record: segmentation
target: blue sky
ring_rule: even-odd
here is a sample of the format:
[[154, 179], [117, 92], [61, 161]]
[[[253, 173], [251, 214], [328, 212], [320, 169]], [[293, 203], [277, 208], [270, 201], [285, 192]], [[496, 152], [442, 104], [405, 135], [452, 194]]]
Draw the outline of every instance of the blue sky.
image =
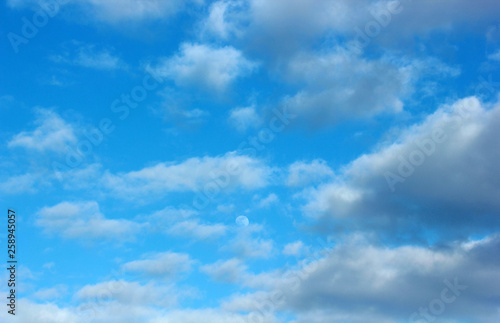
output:
[[[500, 318], [500, 186], [499, 149], [500, 103], [500, 6], [496, 1], [298, 0], [170, 0], [60, 1], [10, 0], [2, 1], [1, 20], [0, 137], [0, 200], [4, 209], [14, 208], [18, 215], [18, 306], [15, 318], [1, 310], [1, 322], [149, 322], [308, 323], [353, 322], [498, 322]], [[2, 274], [1, 296], [7, 297], [7, 273]], [[0, 237], [5, 246], [6, 231]]]

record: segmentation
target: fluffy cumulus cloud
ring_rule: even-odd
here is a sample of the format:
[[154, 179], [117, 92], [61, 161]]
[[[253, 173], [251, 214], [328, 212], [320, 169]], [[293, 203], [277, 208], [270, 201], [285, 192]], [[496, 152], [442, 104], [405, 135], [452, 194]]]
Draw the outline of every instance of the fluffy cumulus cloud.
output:
[[[393, 14], [384, 32], [386, 34], [384, 40], [394, 37], [396, 41], [410, 34], [426, 34], [433, 31], [440, 31], [444, 32], [448, 31], [460, 30], [465, 23], [474, 28], [483, 27], [487, 27], [497, 23], [496, 17], [500, 13], [500, 9], [496, 3], [488, 0], [481, 0], [474, 4], [466, 0], [453, 0], [448, 3], [437, 2], [430, 0], [426, 0], [417, 2], [401, 0], [402, 1], [386, 0], [382, 0], [372, 4], [371, 15], [372, 20], [383, 19], [382, 15], [387, 12], [388, 4], [393, 3], [400, 3], [395, 12], [400, 12]], [[425, 25], [421, 22], [425, 16]], [[450, 6], [455, 9], [450, 11]]]
[[[417, 2], [400, 0], [359, 0], [355, 1], [343, 0], [334, 1], [322, 0], [307, 1], [303, 0], [277, 0], [272, 2], [260, 0], [221, 0], [208, 3], [202, 0], [191, 0], [187, 1], [175, 0], [168, 1], [160, 0], [117, 0], [109, 1], [87, 0], [79, 0], [70, 2], [57, 1], [66, 10], [72, 10], [74, 14], [91, 18], [118, 26], [122, 22], [145, 22], [169, 18], [186, 9], [187, 6], [209, 12], [202, 25], [204, 30], [225, 40], [233, 34], [250, 40], [271, 51], [278, 51], [283, 54], [318, 39], [326, 34], [334, 33], [352, 36], [356, 34], [356, 27], [363, 29], [368, 23], [379, 21], [379, 26], [391, 37], [405, 35], [412, 33], [427, 33], [433, 30], [450, 30], [465, 23], [477, 26], [487, 26], [495, 23], [499, 10], [494, 1], [480, 0], [477, 6], [466, 0], [455, 0], [445, 3], [428, 0]], [[7, 6], [18, 9], [29, 7], [36, 10], [43, 1], [37, 0], [7, 0]], [[426, 18], [426, 23], [422, 24], [422, 18]], [[457, 10], [449, 10], [450, 5]]]
[[189, 43], [185, 43], [181, 45], [180, 52], [172, 57], [163, 59], [157, 66], [151, 67], [153, 73], [158, 76], [173, 79], [178, 86], [195, 86], [205, 88], [210, 90], [223, 91], [234, 81], [238, 78], [250, 74], [257, 67], [256, 63], [251, 61], [244, 57], [242, 52], [230, 46], [220, 47], [214, 47], [210, 45]]
[[[295, 0], [290, 1], [280, 0], [270, 2], [261, 0], [249, 0], [243, 8], [246, 19], [250, 21], [243, 35], [247, 39], [254, 50], [258, 51], [265, 47], [267, 54], [278, 56], [288, 56], [305, 45], [309, 45], [333, 29], [344, 29], [348, 26], [352, 27], [353, 20], [358, 20], [360, 16], [366, 15], [364, 11], [356, 9], [357, 5], [345, 0], [338, 1], [316, 0], [311, 1]], [[231, 14], [227, 14], [228, 23], [231, 23]]]
[[241, 15], [239, 13], [243, 4], [243, 1], [231, 1], [224, 0], [213, 2], [210, 6], [208, 15], [202, 23], [201, 29], [206, 34], [217, 37], [222, 39], [226, 39], [235, 34], [239, 34], [240, 30], [235, 26], [239, 23], [237, 17]]
[[500, 295], [498, 291], [499, 268], [500, 264], [497, 259], [486, 256], [491, 252], [498, 252], [500, 237], [492, 236], [479, 240], [450, 245], [441, 249], [429, 249], [425, 247], [407, 246], [388, 248], [371, 245], [362, 238], [353, 236], [331, 249], [324, 255], [317, 255], [302, 263], [297, 269], [287, 270], [273, 280], [273, 284], [266, 291], [237, 295], [227, 300], [224, 307], [236, 311], [247, 311], [256, 317], [282, 310], [290, 310], [296, 313], [297, 322], [358, 322], [433, 321], [460, 322], [464, 320], [479, 322], [496, 322], [498, 315], [496, 301]]
[[8, 143], [8, 147], [21, 147], [32, 151], [43, 152], [47, 151], [58, 152], [64, 152], [69, 145], [75, 144], [77, 140], [76, 133], [74, 126], [67, 122], [58, 114], [54, 110], [39, 108], [35, 110], [37, 116], [35, 123], [36, 128], [31, 131], [23, 131], [14, 136]]
[[[377, 114], [402, 112], [404, 106], [416, 89], [431, 87], [415, 86], [424, 76], [456, 76], [459, 71], [445, 66], [435, 60], [421, 61], [392, 56], [392, 51], [383, 49], [381, 55], [366, 55], [365, 50], [368, 45], [375, 42], [379, 36], [385, 35], [384, 43], [389, 42], [414, 19], [420, 22], [427, 12], [441, 11], [447, 18], [448, 22], [433, 21], [433, 28], [448, 30], [453, 26], [459, 26], [467, 19], [460, 14], [444, 9], [448, 6], [426, 1], [423, 10], [420, 4], [390, 0], [372, 1], [335, 1], [315, 0], [313, 5], [308, 1], [299, 0], [287, 1], [269, 1], [251, 0], [247, 1], [219, 1], [212, 4], [210, 14], [205, 23], [208, 29], [226, 39], [238, 29], [237, 38], [246, 42], [248, 51], [253, 53], [265, 49], [266, 61], [280, 72], [284, 81], [296, 85], [298, 90], [282, 99], [291, 111], [299, 115], [301, 121], [313, 127], [335, 124], [346, 119], [372, 116]], [[346, 41], [333, 41], [328, 48], [314, 49], [313, 44], [335, 34]], [[428, 32], [419, 28], [420, 23], [408, 28], [415, 32]], [[492, 15], [471, 8], [472, 12], [492, 18]], [[456, 0], [458, 7], [469, 7], [465, 1]], [[473, 16], [473, 21], [478, 24], [482, 19]], [[376, 26], [376, 35], [371, 31]], [[415, 12], [419, 13], [415, 19]]]
[[377, 59], [367, 59], [363, 57], [352, 48], [348, 49], [340, 47], [330, 53], [322, 54], [316, 53], [300, 54], [290, 60], [286, 74], [286, 81], [299, 83], [301, 88], [297, 93], [285, 100], [291, 111], [304, 119], [314, 126], [329, 124], [330, 125], [349, 118], [367, 117], [383, 113], [397, 113], [403, 110], [404, 103], [415, 90], [415, 85], [422, 74], [439, 76], [455, 75], [460, 72], [435, 60], [419, 61], [411, 61], [387, 56]]
[[[231, 31], [238, 30], [236, 35], [253, 44], [255, 50], [265, 48], [267, 52], [285, 56], [308, 45], [326, 35], [342, 35], [351, 38], [359, 37], [361, 33], [370, 35], [368, 41], [375, 41], [379, 38], [394, 45], [401, 41], [401, 37], [406, 37], [410, 34], [426, 34], [432, 31], [451, 31], [462, 26], [466, 23], [475, 27], [495, 24], [500, 9], [493, 1], [482, 0], [476, 5], [466, 0], [454, 0], [445, 3], [427, 0], [417, 2], [401, 0], [359, 0], [355, 1], [343, 0], [336, 1], [320, 0], [309, 1], [301, 0], [284, 1], [280, 0], [270, 2], [261, 0], [235, 1], [220, 0], [212, 4], [210, 14], [205, 24], [212, 33], [224, 39], [231, 35]], [[449, 10], [450, 6], [457, 10]], [[424, 18], [426, 23], [422, 23]]]
[[500, 224], [499, 210], [500, 192], [497, 184], [500, 180], [497, 160], [500, 156], [498, 149], [493, 149], [497, 137], [496, 130], [500, 124], [500, 104], [484, 105], [474, 96], [440, 108], [422, 122], [402, 132], [393, 144], [382, 147], [373, 153], [364, 155], [355, 160], [332, 182], [304, 192], [309, 201], [304, 210], [308, 215], [332, 220], [336, 229], [378, 230], [381, 235], [386, 234], [394, 238], [409, 239], [423, 238], [431, 232], [438, 233], [441, 239], [465, 237], [473, 233], [486, 233]]
[[228, 153], [222, 156], [215, 157], [191, 158], [179, 163], [161, 163], [136, 171], [120, 174], [106, 173], [103, 178], [104, 186], [113, 193], [123, 197], [134, 197], [152, 194], [159, 194], [176, 191], [192, 191], [201, 190], [207, 192], [210, 197], [214, 190], [221, 191], [227, 188], [239, 187], [245, 189], [254, 189], [267, 186], [271, 181], [273, 170], [261, 160], [233, 153]]
[[344, 25], [348, 19], [346, 13], [356, 14], [360, 10], [357, 11], [349, 5], [349, 1], [334, 1], [316, 0], [312, 1], [295, 0], [289, 1], [279, 0], [270, 2], [260, 0], [234, 1], [220, 0], [211, 4], [208, 16], [204, 22], [205, 31], [224, 39], [234, 36], [245, 39], [255, 49], [259, 51], [258, 47], [266, 48], [270, 52], [279, 52], [283, 54], [298, 48], [300, 44], [316, 39], [330, 29]]
[[37, 212], [36, 217], [36, 224], [44, 229], [47, 234], [59, 234], [65, 238], [88, 240], [111, 240], [124, 241], [133, 239], [143, 226], [135, 222], [123, 219], [108, 219], [101, 213], [97, 202], [93, 201], [87, 202], [63, 202], [51, 207], [44, 207]]
[[354, 53], [342, 52], [321, 57], [309, 56], [296, 58], [290, 62], [290, 73], [292, 78], [300, 80], [306, 80], [307, 84], [305, 88], [301, 90], [287, 101], [293, 112], [312, 120], [316, 124], [326, 122], [337, 122], [350, 116], [368, 116], [385, 111], [394, 113], [402, 110], [403, 104], [401, 99], [408, 91], [407, 85], [411, 76], [410, 71], [404, 66], [399, 67], [388, 61], [369, 61], [352, 55]]
[[[19, 285], [17, 320], [26, 323], [207, 323], [390, 323], [395, 322], [494, 323], [500, 321], [500, 152], [498, 145], [500, 102], [491, 101], [499, 85], [495, 76], [500, 58], [500, 2], [491, 0], [208, 0], [49, 0], [59, 11], [42, 30], [40, 5], [47, 0], [6, 0], [8, 14], [17, 16], [9, 30], [23, 36], [17, 49], [35, 53], [13, 74], [4, 68], [12, 85], [0, 99], [0, 119], [13, 120], [2, 129], [0, 192], [32, 219], [35, 246], [26, 252], [45, 256], [28, 257], [18, 276], [28, 281]], [[91, 95], [96, 108], [86, 110], [85, 120], [104, 118], [105, 109], [114, 98], [127, 99], [126, 85], [141, 87], [139, 71], [145, 71], [163, 84], [142, 102], [134, 120], [123, 120], [115, 135], [106, 137], [80, 167], [56, 167], [51, 163], [74, 151], [86, 133], [83, 125], [52, 109], [34, 108], [34, 122], [18, 129], [24, 107], [13, 98], [26, 96], [26, 88], [35, 88], [29, 102], [75, 102], [73, 82], [62, 82], [84, 70], [78, 81], [78, 96]], [[55, 252], [70, 255], [84, 246], [81, 263], [95, 263], [97, 254], [108, 259], [86, 269], [76, 282], [65, 264], [45, 259]], [[51, 30], [65, 30], [93, 40], [92, 44], [51, 37]], [[44, 42], [25, 36], [33, 23]], [[319, 236], [326, 236], [330, 245], [315, 246]], [[227, 152], [227, 147], [242, 141], [238, 151]], [[338, 167], [332, 167], [359, 152], [357, 157]], [[3, 309], [0, 322], [13, 320]], [[44, 203], [48, 196], [62, 198], [54, 203]], [[173, 126], [165, 130], [157, 116]], [[19, 75], [33, 75], [21, 85]], [[47, 87], [49, 80], [66, 88]], [[238, 138], [255, 131], [258, 137]], [[51, 286], [51, 275], [61, 278]], [[478, 81], [488, 94], [479, 93]], [[47, 58], [52, 62], [43, 75]], [[104, 91], [95, 97], [96, 87]]]

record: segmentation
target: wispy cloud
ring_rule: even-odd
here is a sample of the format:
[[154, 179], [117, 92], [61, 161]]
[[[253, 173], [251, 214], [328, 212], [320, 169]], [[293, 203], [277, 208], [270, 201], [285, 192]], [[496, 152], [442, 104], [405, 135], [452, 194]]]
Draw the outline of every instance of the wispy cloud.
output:
[[93, 69], [104, 70], [110, 70], [123, 69], [127, 68], [127, 64], [120, 58], [114, 54], [108, 49], [98, 49], [96, 45], [84, 44], [83, 43], [74, 41], [64, 46], [65, 48], [61, 54], [53, 55], [49, 57], [50, 60], [56, 63], [70, 64]]
[[107, 219], [100, 211], [97, 202], [93, 201], [87, 202], [63, 202], [51, 207], [44, 207], [37, 212], [36, 220], [36, 224], [44, 229], [45, 232], [51, 234], [59, 234], [65, 238], [77, 239], [93, 241], [107, 241], [111, 240], [122, 241], [126, 241], [133, 240], [135, 236], [141, 229], [142, 225], [125, 219]]
[[162, 252], [164, 253], [159, 253], [144, 255], [143, 259], [128, 262], [122, 265], [122, 269], [128, 272], [137, 273], [152, 277], [161, 278], [172, 278], [177, 276], [177, 275], [189, 272], [194, 262], [188, 254], [169, 252]]
[[[305, 192], [308, 202], [304, 209], [307, 215], [344, 222], [347, 228], [353, 229], [352, 224], [359, 229], [376, 230], [380, 236], [398, 236], [413, 240], [423, 239], [428, 230], [439, 232], [441, 239], [457, 238], [468, 232], [485, 233], [493, 226], [499, 225], [498, 220], [493, 214], [499, 209], [497, 179], [497, 164], [490, 161], [498, 159], [498, 151], [488, 148], [496, 137], [494, 129], [498, 126], [500, 106], [497, 102], [493, 109], [486, 109], [476, 97], [469, 97], [438, 109], [421, 123], [410, 127], [401, 133], [394, 143], [383, 147], [373, 153], [363, 155], [345, 167], [342, 174], [332, 182]], [[338, 223], [337, 228], [343, 227]]]
[[192, 158], [177, 163], [173, 162], [159, 163], [153, 166], [144, 168], [140, 170], [121, 174], [106, 173], [103, 178], [104, 186], [112, 193], [125, 198], [136, 198], [143, 195], [160, 194], [177, 191], [193, 191], [204, 188], [207, 184], [212, 183], [216, 184], [219, 179], [223, 184], [218, 184], [219, 190], [223, 190], [238, 187], [249, 190], [267, 186], [270, 182], [273, 170], [261, 160], [234, 153], [228, 153], [222, 156], [212, 157]]
[[36, 116], [35, 124], [36, 128], [31, 131], [23, 131], [14, 136], [8, 143], [8, 147], [21, 147], [31, 151], [43, 152], [48, 151], [59, 152], [63, 152], [67, 149], [68, 145], [73, 145], [76, 143], [77, 139], [75, 131], [75, 127], [66, 121], [58, 114], [53, 110], [41, 108], [35, 109]]
[[228, 119], [229, 123], [239, 131], [244, 132], [251, 128], [255, 128], [262, 124], [262, 120], [256, 111], [255, 107], [252, 106], [248, 107], [231, 109]]

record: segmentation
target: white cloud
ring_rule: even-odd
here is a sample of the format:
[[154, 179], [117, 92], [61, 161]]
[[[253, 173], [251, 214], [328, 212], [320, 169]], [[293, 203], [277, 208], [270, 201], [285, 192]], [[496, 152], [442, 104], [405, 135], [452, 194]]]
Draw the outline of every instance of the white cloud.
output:
[[77, 299], [85, 301], [92, 301], [96, 299], [105, 302], [115, 301], [121, 304], [132, 306], [140, 305], [170, 307], [176, 305], [177, 301], [176, 292], [170, 286], [160, 285], [156, 282], [151, 282], [144, 285], [134, 282], [120, 280], [118, 281], [108, 281], [93, 285], [87, 285], [80, 289], [75, 295]]
[[309, 215], [326, 219], [335, 219], [337, 230], [355, 229], [372, 230], [389, 239], [425, 239], [425, 232], [439, 232], [440, 239], [467, 237], [471, 234], [485, 233], [498, 225], [500, 218], [494, 215], [500, 211], [499, 170], [497, 161], [500, 157], [498, 150], [492, 149], [497, 139], [496, 130], [500, 125], [500, 106], [497, 102], [493, 108], [486, 108], [474, 96], [440, 108], [422, 122], [403, 131], [392, 145], [381, 147], [375, 152], [361, 156], [343, 168], [342, 174], [332, 182], [311, 190], [306, 190], [304, 194], [309, 201], [304, 210]]
[[[232, 297], [224, 304], [224, 308], [234, 311], [250, 311], [258, 314], [260, 308], [271, 308], [278, 312], [291, 311], [300, 323], [311, 322], [319, 323], [328, 322], [383, 322], [410, 321], [410, 317], [421, 308], [427, 307], [429, 313], [440, 321], [453, 322], [470, 321], [486, 323], [493, 323], [498, 319], [497, 305], [494, 300], [500, 296], [499, 292], [500, 280], [499, 261], [488, 256], [498, 251], [500, 241], [498, 235], [472, 243], [448, 245], [442, 248], [432, 248], [409, 246], [391, 248], [371, 245], [359, 237], [352, 237], [338, 244], [324, 255], [317, 255], [301, 264], [298, 268], [282, 272], [266, 290]], [[448, 300], [452, 297], [453, 301], [445, 304], [446, 310], [440, 317], [428, 309], [432, 301], [442, 297], [444, 288], [448, 290], [444, 293]], [[466, 288], [450, 289], [448, 285], [466, 285]]]
[[[376, 24], [381, 30], [376, 36], [371, 38], [371, 42], [380, 41], [385, 45], [389, 44], [398, 46], [407, 44], [401, 40], [416, 34], [424, 35], [432, 31], [451, 32], [466, 22], [479, 30], [486, 27], [497, 24], [496, 18], [500, 12], [500, 7], [493, 1], [482, 1], [479, 7], [467, 0], [454, 0], [444, 3], [438, 1], [424, 0], [419, 2], [384, 0], [373, 1], [369, 0], [340, 0], [336, 1], [322, 0], [277, 0], [273, 1], [257, 0], [249, 0], [243, 5], [228, 6], [229, 1], [217, 1], [206, 23], [213, 34], [225, 39], [231, 30], [238, 30], [238, 36], [254, 50], [277, 56], [288, 57], [310, 46], [323, 37], [340, 36], [350, 39], [357, 37], [357, 30], [365, 30], [366, 26]], [[450, 6], [457, 10], [449, 10]], [[388, 12], [389, 7], [393, 13]], [[381, 25], [378, 21], [383, 21]]]
[[[41, 322], [82, 323], [90, 320], [84, 314], [93, 314], [92, 319], [97, 322], [146, 322], [151, 323], [170, 322], [191, 323], [207, 321], [235, 323], [252, 320], [262, 322], [277, 322], [280, 313], [286, 312], [294, 316], [297, 323], [350, 322], [382, 322], [409, 321], [411, 316], [419, 312], [421, 308], [429, 308], [434, 300], [446, 297], [445, 310], [440, 316], [427, 311], [439, 321], [457, 323], [464, 320], [481, 323], [493, 323], [498, 321], [497, 300], [500, 295], [500, 261], [491, 254], [497, 254], [500, 247], [500, 239], [497, 234], [483, 239], [429, 248], [414, 246], [390, 247], [371, 245], [361, 236], [353, 236], [301, 263], [294, 269], [275, 270], [252, 276], [244, 273], [244, 268], [239, 260], [222, 261], [202, 267], [202, 271], [221, 279], [228, 277], [254, 288], [260, 285], [261, 290], [245, 294], [234, 294], [222, 303], [222, 308], [157, 310], [158, 306], [165, 308], [176, 304], [176, 299], [170, 287], [150, 283], [145, 285], [124, 281], [111, 281], [83, 287], [76, 295], [76, 299], [86, 302], [76, 307], [58, 307], [52, 304], [36, 304], [21, 298], [18, 303], [27, 310], [19, 312], [21, 321], [28, 323]], [[99, 299], [99, 311], [91, 312], [94, 299]], [[0, 318], [4, 319], [7, 314], [1, 313]], [[244, 315], [235, 313], [249, 313]]]
[[174, 222], [191, 218], [199, 213], [195, 210], [182, 208], [174, 208], [170, 206], [165, 207], [165, 208], [147, 215], [141, 215], [137, 217], [137, 221], [146, 221], [151, 225], [157, 227], [163, 227], [169, 225]]
[[26, 279], [37, 279], [39, 278], [39, 274], [34, 275], [32, 271], [27, 267], [23, 265], [20, 265], [18, 268], [18, 274], [22, 277]]
[[50, 262], [43, 264], [42, 268], [45, 269], [49, 270], [47, 271], [52, 271], [55, 266], [55, 263], [53, 262]]
[[[467, 22], [468, 26], [480, 31], [497, 23], [496, 18], [500, 12], [500, 8], [497, 3], [489, 1], [481, 1], [481, 6], [475, 6], [470, 1], [464, 0], [453, 0], [448, 3], [444, 3], [437, 1], [426, 0], [416, 3], [411, 1], [401, 2], [402, 12], [393, 16], [390, 23], [381, 35], [384, 41], [389, 40], [393, 38], [392, 42], [397, 42], [409, 35], [422, 34], [426, 34], [433, 31], [448, 32], [456, 31], [463, 24]], [[373, 5], [373, 9], [382, 8], [386, 7], [392, 0], [385, 0]], [[425, 25], [421, 22], [425, 16]], [[450, 6], [457, 10], [449, 10]], [[364, 24], [360, 24], [360, 28], [364, 28]], [[372, 20], [376, 18], [370, 17]]]
[[248, 226], [239, 228], [237, 232], [237, 236], [229, 241], [229, 243], [221, 248], [221, 250], [231, 251], [239, 257], [248, 258], [269, 258], [273, 256], [274, 252], [274, 240], [268, 239], [253, 236], [263, 229], [259, 226], [253, 225]]
[[[76, 0], [74, 1], [57, 1], [60, 7], [64, 7], [65, 10], [73, 10], [73, 15], [81, 14], [88, 18], [116, 25], [117, 27], [121, 23], [125, 23], [164, 19], [170, 17], [183, 10], [187, 4], [201, 4], [203, 0], [171, 0], [167, 1], [161, 0], [110, 0], [106, 1], [92, 0]], [[9, 0], [7, 3], [10, 8], [18, 8], [30, 7], [35, 10], [39, 7], [34, 5], [45, 2], [40, 0]]]
[[290, 60], [285, 77], [286, 81], [298, 84], [302, 87], [296, 94], [285, 99], [285, 103], [289, 106], [291, 112], [299, 115], [313, 126], [337, 123], [348, 118], [361, 118], [386, 113], [393, 114], [403, 111], [404, 102], [414, 93], [416, 83], [422, 75], [440, 77], [457, 75], [459, 71], [444, 64], [435, 59], [409, 61], [387, 55], [377, 59], [368, 59], [363, 57], [353, 49], [347, 49], [338, 47], [327, 53], [310, 53], [297, 55]]
[[194, 261], [190, 259], [189, 255], [181, 253], [166, 252], [147, 255], [143, 258], [145, 259], [128, 262], [122, 265], [123, 270], [131, 272], [141, 273], [148, 276], [163, 278], [171, 278], [182, 273], [186, 273], [191, 270], [192, 265]]
[[250, 128], [256, 128], [263, 122], [253, 106], [248, 107], [231, 109], [228, 120], [231, 125], [241, 132], [245, 132]]
[[283, 254], [289, 256], [300, 256], [305, 252], [307, 251], [307, 248], [302, 241], [295, 241], [297, 242], [290, 243], [286, 245], [285, 246], [283, 250]]
[[221, 92], [225, 90], [229, 85], [239, 77], [249, 75], [257, 66], [257, 64], [246, 59], [240, 51], [230, 46], [218, 48], [203, 44], [199, 44], [183, 43], [180, 48], [180, 52], [172, 57], [163, 59], [159, 65], [151, 68], [152, 73], [158, 76], [173, 79], [178, 86], [196, 86]]
[[112, 193], [122, 197], [131, 198], [136, 198], [153, 194], [162, 194], [177, 191], [190, 191], [203, 190], [208, 191], [209, 196], [215, 191], [222, 191], [227, 188], [239, 187], [245, 189], [254, 189], [267, 186], [274, 171], [260, 160], [230, 152], [218, 157], [191, 158], [179, 163], [161, 163], [136, 171], [115, 175], [108, 172], [103, 176], [103, 183]]
[[[155, 323], [175, 322], [180, 323], [215, 322], [226, 323], [245, 323], [252, 319], [249, 315], [245, 315], [221, 310], [216, 308], [196, 309], [188, 309], [190, 308], [170, 310], [160, 309], [154, 306], [143, 306], [135, 304], [123, 304], [117, 301], [101, 302], [91, 302], [82, 304], [78, 306], [71, 306], [61, 307], [51, 303], [38, 304], [23, 298], [18, 300], [19, 307], [25, 309], [15, 316], [23, 323], [86, 323], [90, 321], [98, 323], [132, 323], [136, 322]], [[276, 321], [272, 315], [265, 314], [260, 323], [275, 323]], [[0, 314], [0, 319], [7, 321], [11, 319], [10, 314], [3, 310]], [[1, 297], [7, 297], [6, 293], [2, 293]], [[99, 295], [97, 299], [99, 299], [106, 295]], [[129, 291], [133, 294], [133, 290]]]
[[43, 301], [54, 300], [62, 298], [67, 294], [68, 289], [66, 285], [56, 285], [55, 287], [40, 289], [31, 295], [32, 298]]
[[[26, 299], [22, 298], [18, 300], [18, 307], [25, 309], [22, 311], [16, 312], [16, 317], [18, 321], [25, 323], [81, 323], [80, 317], [73, 307], [60, 307], [53, 303], [38, 304]], [[0, 311], [0, 319], [4, 322], [8, 322], [12, 320], [12, 315], [7, 313], [7, 311]], [[7, 297], [8, 294], [2, 293], [2, 297]]]
[[188, 110], [169, 105], [167, 104], [166, 111], [168, 114], [169, 118], [175, 119], [179, 120], [182, 125], [182, 123], [193, 124], [199, 124], [203, 122], [209, 116], [208, 112], [200, 109], [194, 108], [196, 109]]
[[[250, 319], [252, 319], [249, 315], [245, 315], [234, 313], [226, 312], [218, 310], [210, 309], [193, 309], [191, 310], [181, 310], [173, 311], [167, 314], [160, 319], [153, 321], [153, 323], [170, 322], [188, 323], [207, 322], [230, 323], [242, 323], [249, 322]], [[277, 321], [268, 314], [265, 314], [260, 322], [265, 323], [273, 323]]]
[[11, 174], [0, 181], [0, 191], [10, 194], [36, 193], [43, 189], [52, 188], [58, 178], [65, 189], [70, 190], [87, 189], [94, 188], [98, 185], [101, 172], [100, 170], [101, 166], [100, 164], [92, 164], [85, 167], [69, 169], [65, 171], [63, 170], [56, 173], [51, 172], [47, 169], [37, 169], [36, 171], [18, 175]]
[[56, 174], [44, 175], [45, 177], [54, 180], [56, 176], [61, 184], [62, 183], [66, 190], [85, 189], [93, 189], [98, 186], [100, 177], [102, 176], [102, 164], [94, 163], [84, 167], [78, 167], [60, 171]]
[[169, 234], [173, 236], [187, 237], [197, 239], [204, 239], [217, 238], [225, 235], [227, 230], [226, 226], [222, 224], [202, 224], [197, 220], [190, 220], [178, 222], [170, 226], [166, 231]]
[[14, 136], [8, 143], [8, 147], [21, 147], [30, 150], [41, 152], [50, 151], [63, 152], [67, 149], [68, 145], [74, 145], [77, 140], [74, 127], [63, 119], [55, 112], [49, 109], [37, 108], [35, 112], [37, 116], [35, 123], [37, 127], [32, 131], [24, 131]]
[[[317, 0], [308, 1], [298, 0], [278, 0], [274, 1], [256, 0], [249, 0], [249, 5], [244, 8], [246, 16], [244, 21], [250, 21], [243, 26], [245, 39], [253, 49], [258, 51], [264, 48], [267, 53], [286, 57], [323, 36], [334, 28], [352, 28], [353, 22], [361, 16], [366, 16], [363, 11], [352, 5], [352, 1], [339, 1]], [[225, 20], [232, 19], [230, 14]]]
[[280, 200], [279, 199], [276, 194], [272, 193], [269, 194], [269, 195], [261, 200], [258, 205], [259, 207], [264, 208], [268, 207], [272, 204], [276, 203]]
[[[398, 13], [390, 15], [390, 20], [379, 37], [396, 43], [412, 34], [425, 34], [431, 31], [451, 31], [465, 22], [475, 27], [487, 27], [495, 24], [500, 9], [494, 1], [482, 1], [480, 6], [476, 6], [467, 0], [451, 0], [445, 3], [429, 0], [418, 1], [420, 2], [384, 0], [373, 1], [367, 0], [340, 0], [336, 1], [322, 0], [283, 0], [267, 1], [263, 0], [231, 1], [222, 0], [213, 2], [208, 9], [208, 14], [202, 23], [202, 34], [207, 33], [226, 39], [234, 33], [255, 48], [264, 48], [269, 52], [278, 52], [282, 55], [286, 55], [312, 43], [321, 37], [329, 34], [342, 35], [352, 38], [355, 34], [355, 26], [363, 30], [366, 24], [377, 19], [371, 12], [379, 13], [381, 9], [386, 11], [390, 3], [400, 3]], [[121, 26], [125, 23], [142, 22], [156, 20], [165, 20], [186, 9], [205, 9], [203, 0], [166, 0], [111, 0], [107, 1], [93, 0], [78, 0], [67, 3], [63, 8], [76, 16], [82, 15], [87, 18]], [[29, 7], [36, 11], [41, 0], [8, 0], [7, 5], [12, 8], [22, 8]], [[450, 6], [457, 10], [449, 10]], [[422, 24], [424, 18], [426, 23]]]
[[133, 239], [142, 227], [142, 225], [128, 220], [120, 219], [107, 219], [100, 211], [97, 202], [93, 201], [87, 202], [63, 202], [51, 207], [44, 207], [37, 212], [36, 224], [44, 228], [44, 232], [52, 234], [59, 234], [65, 238], [88, 240], [121, 240], [121, 241]]
[[80, 0], [83, 5], [89, 5], [89, 9], [101, 20], [112, 22], [118, 22], [124, 20], [132, 20], [155, 19], [172, 15], [178, 11], [183, 7], [183, 1], [177, 0], [168, 1], [156, 0], [141, 1], [137, 0], [119, 0], [109, 1], [87, 0]]
[[64, 45], [65, 48], [62, 54], [50, 56], [49, 59], [57, 63], [63, 63], [76, 65], [84, 67], [105, 70], [112, 70], [126, 68], [126, 64], [117, 56], [113, 54], [107, 49], [97, 49], [95, 45], [84, 44], [80, 42], [73, 41], [68, 45]]
[[498, 51], [494, 53], [489, 55], [488, 58], [488, 59], [498, 61], [500, 61], [500, 50], [498, 50]]
[[203, 21], [202, 26], [203, 32], [213, 35], [223, 39], [227, 39], [231, 34], [236, 32], [236, 29], [231, 22], [228, 21], [228, 18], [232, 16], [227, 14], [230, 12], [235, 12], [233, 11], [238, 5], [240, 1], [228, 1], [224, 0], [214, 2], [210, 5], [208, 17]]
[[167, 87], [159, 92], [160, 96], [162, 97], [162, 101], [157, 109], [158, 113], [162, 114], [166, 120], [174, 121], [179, 126], [186, 126], [198, 125], [204, 122], [210, 115], [208, 111], [197, 108], [191, 108], [195, 103], [192, 96]]
[[333, 177], [334, 173], [324, 160], [319, 159], [315, 159], [309, 163], [301, 161], [295, 162], [288, 167], [288, 176], [286, 182], [287, 186], [303, 186], [318, 182]]
[[234, 258], [224, 261], [220, 260], [213, 264], [205, 265], [200, 268], [201, 271], [211, 276], [212, 279], [218, 282], [233, 283], [238, 283], [245, 273], [247, 266], [245, 266], [241, 260]]
[[354, 53], [341, 52], [319, 57], [315, 56], [298, 57], [290, 62], [290, 77], [306, 80], [308, 84], [305, 89], [301, 90], [287, 101], [291, 111], [312, 120], [315, 124], [319, 124], [328, 122], [335, 123], [348, 117], [358, 117], [369, 116], [383, 112], [393, 113], [402, 111], [403, 104], [402, 99], [410, 90], [405, 86], [409, 83], [411, 75], [409, 70], [403, 66], [399, 67], [388, 61], [370, 61], [357, 57]]
[[37, 188], [37, 185], [40, 181], [45, 182], [38, 174], [32, 174], [28, 173], [28, 174], [19, 175], [15, 175], [7, 178], [3, 180], [0, 184], [0, 191], [8, 194], [31, 193], [36, 192]]

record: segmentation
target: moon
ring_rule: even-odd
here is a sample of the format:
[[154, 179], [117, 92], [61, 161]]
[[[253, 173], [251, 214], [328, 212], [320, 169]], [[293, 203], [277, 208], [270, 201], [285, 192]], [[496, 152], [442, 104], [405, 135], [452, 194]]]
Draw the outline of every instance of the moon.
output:
[[237, 225], [243, 227], [248, 226], [249, 222], [249, 219], [245, 216], [238, 216], [235, 221]]

